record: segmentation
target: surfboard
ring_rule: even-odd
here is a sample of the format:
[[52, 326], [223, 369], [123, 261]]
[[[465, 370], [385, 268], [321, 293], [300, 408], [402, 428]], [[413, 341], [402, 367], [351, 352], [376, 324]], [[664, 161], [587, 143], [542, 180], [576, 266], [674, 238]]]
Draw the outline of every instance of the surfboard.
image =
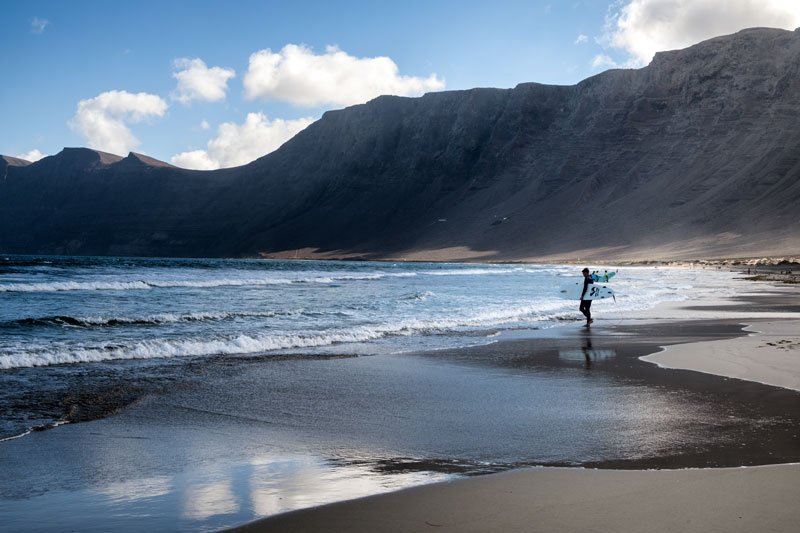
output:
[[[614, 297], [614, 291], [610, 287], [597, 283], [590, 284], [586, 294], [583, 298], [587, 300], [594, 300]], [[580, 300], [583, 288], [583, 280], [563, 285], [560, 289], [561, 298]]]
[[596, 282], [607, 282], [616, 275], [616, 272], [607, 272], [607, 271], [602, 274], [598, 272], [591, 274], [592, 279]]

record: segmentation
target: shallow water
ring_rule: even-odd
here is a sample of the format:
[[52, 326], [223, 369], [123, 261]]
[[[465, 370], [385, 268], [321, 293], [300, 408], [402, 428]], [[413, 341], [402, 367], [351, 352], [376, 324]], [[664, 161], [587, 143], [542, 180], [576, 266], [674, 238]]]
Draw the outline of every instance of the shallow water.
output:
[[644, 337], [605, 330], [588, 332], [572, 325], [554, 337], [538, 337], [473, 348], [367, 357], [331, 358], [314, 357], [208, 358], [174, 368], [181, 371], [165, 389], [145, 397], [117, 415], [82, 424], [73, 424], [0, 443], [0, 520], [14, 530], [103, 530], [132, 531], [215, 530], [279, 512], [465, 475], [540, 464], [636, 468], [741, 465], [798, 460], [800, 448], [796, 433], [798, 393], [691, 372], [667, 371], [638, 360], [639, 355], [657, 350], [657, 344], [735, 335], [740, 327], [716, 323], [704, 326], [670, 325], [643, 330]]
[[[175, 375], [175, 366], [206, 357], [257, 357], [301, 353], [309, 356], [398, 353], [490, 343], [498, 330], [521, 328], [547, 328], [580, 318], [573, 301], [560, 298], [559, 287], [579, 276], [576, 268], [562, 266], [352, 262], [51, 257], [7, 257], [0, 259], [0, 439], [19, 435], [33, 427], [94, 418], [129, 402], [142, 391]], [[623, 319], [660, 302], [729, 293], [730, 273], [665, 269], [626, 268], [614, 279], [617, 301], [598, 301], [593, 308], [608, 318]], [[90, 383], [94, 397], [87, 398], [78, 389]], [[116, 385], [121, 379], [130, 385], [126, 391]]]

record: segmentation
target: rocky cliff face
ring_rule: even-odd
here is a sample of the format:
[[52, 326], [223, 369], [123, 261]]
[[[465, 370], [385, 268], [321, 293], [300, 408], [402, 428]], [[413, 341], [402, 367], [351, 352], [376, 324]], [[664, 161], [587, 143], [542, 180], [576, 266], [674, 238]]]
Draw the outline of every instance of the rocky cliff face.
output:
[[134, 154], [124, 159], [83, 149], [71, 149], [27, 166], [8, 166], [0, 186], [0, 251], [29, 252], [177, 255], [293, 254], [297, 249], [375, 257], [520, 259], [525, 258], [678, 258], [763, 255], [800, 251], [800, 78], [800, 32], [754, 29], [707, 41], [684, 50], [659, 53], [648, 67], [636, 70], [611, 70], [569, 87], [527, 83], [510, 90], [478, 89], [428, 94], [420, 98], [380, 97], [366, 104], [329, 112], [277, 151], [242, 167], [212, 172], [186, 171]]

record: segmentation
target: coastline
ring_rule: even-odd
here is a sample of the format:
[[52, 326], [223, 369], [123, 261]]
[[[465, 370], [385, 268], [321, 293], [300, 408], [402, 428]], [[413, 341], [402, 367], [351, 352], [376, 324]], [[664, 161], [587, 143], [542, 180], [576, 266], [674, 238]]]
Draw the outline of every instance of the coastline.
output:
[[509, 264], [549, 264], [574, 265], [595, 264], [613, 266], [643, 266], [699, 268], [725, 268], [737, 271], [745, 272], [750, 268], [761, 268], [766, 277], [753, 279], [759, 281], [783, 281], [769, 276], [784, 270], [792, 270], [792, 283], [797, 283], [797, 278], [800, 274], [800, 253], [766, 254], [747, 256], [720, 257], [667, 255], [652, 260], [652, 254], [648, 254], [648, 258], [603, 253], [590, 250], [563, 255], [507, 257], [499, 256], [494, 251], [478, 251], [463, 247], [453, 247], [436, 250], [423, 250], [403, 252], [394, 254], [381, 254], [369, 252], [335, 250], [323, 251], [313, 248], [308, 248], [271, 252], [261, 252], [250, 257], [254, 259], [312, 261], [320, 260], [331, 261], [364, 261], [422, 263]]
[[[643, 470], [773, 464], [800, 461], [800, 448], [791, 437], [800, 412], [784, 413], [782, 404], [800, 405], [794, 391], [688, 371], [662, 369], [638, 358], [658, 351], [660, 346], [749, 339], [741, 326], [754, 318], [774, 320], [786, 316], [787, 299], [796, 296], [796, 288], [742, 283], [745, 302], [697, 300], [687, 315], [685, 303], [662, 304], [632, 321], [615, 320], [598, 309], [600, 319], [590, 333], [576, 323], [557, 328], [503, 333], [491, 344], [437, 351], [343, 358], [210, 358], [190, 363], [190, 375], [166, 380], [167, 388], [109, 417], [32, 434], [3, 444], [8, 453], [0, 462], [14, 482], [0, 483], [0, 515], [11, 508], [9, 525], [28, 526], [37, 508], [47, 508], [64, 517], [49, 529], [86, 529], [76, 516], [89, 500], [95, 517], [109, 516], [106, 525], [121, 530], [132, 527], [111, 512], [131, 517], [131, 508], [156, 522], [138, 522], [139, 527], [173, 531], [177, 498], [182, 528], [222, 529], [267, 515], [283, 521], [294, 508], [313, 508], [297, 514], [325, 512], [314, 506], [446, 479], [500, 471], [527, 472], [616, 472], [625, 479]], [[544, 374], [556, 388], [577, 378], [578, 404], [553, 405], [549, 425], [539, 431], [529, 416], [553, 391], [532, 395], [544, 383], [535, 380]], [[531, 447], [531, 434], [516, 433], [520, 426], [565, 439], [554, 443], [561, 454], [551, 455], [543, 441]], [[448, 493], [454, 484], [472, 491], [471, 482], [491, 478], [493, 474], [429, 487], [451, 500], [471, 497]], [[327, 405], [305, 400], [322, 386]], [[326, 444], [307, 455], [297, 451], [320, 439]], [[109, 510], [97, 512], [97, 495], [109, 498]], [[308, 422], [322, 420], [318, 434], [307, 433]], [[71, 495], [77, 479], [82, 491]], [[13, 504], [21, 498], [29, 498], [22, 507]], [[601, 430], [594, 435], [574, 428]], [[742, 451], [736, 438], [749, 445]], [[487, 508], [477, 500], [476, 511]], [[583, 468], [555, 468], [581, 464]]]
[[[800, 479], [800, 462], [779, 462], [774, 464], [728, 468], [693, 468], [629, 470], [539, 467], [527, 468], [433, 484], [271, 516], [231, 530], [241, 532], [263, 532], [293, 530], [329, 532], [340, 531], [428, 531], [439, 528], [461, 531], [677, 531], [748, 531], [760, 530], [791, 531], [800, 520], [800, 511], [795, 502]], [[787, 306], [786, 294], [795, 299], [800, 291], [784, 286], [770, 298], [768, 287], [761, 285], [752, 293], [768, 295], [754, 298], [760, 306], [749, 300], [749, 309], [720, 302], [693, 309], [702, 313], [726, 309], [742, 324], [746, 336], [725, 339], [663, 345], [662, 351], [638, 358], [664, 371], [679, 370], [761, 384], [785, 390], [800, 391], [800, 357], [791, 355], [800, 347], [800, 321], [793, 306]], [[662, 303], [661, 310], [680, 310], [680, 305]], [[800, 442], [795, 434], [795, 447], [800, 451]], [[749, 318], [737, 315], [743, 311]]]
[[777, 387], [800, 391], [800, 320], [787, 320], [752, 321], [743, 330], [751, 333], [748, 337], [725, 340], [667, 346], [662, 352], [642, 357], [641, 360], [653, 363], [662, 368], [691, 370], [725, 377], [757, 382]]
[[232, 530], [243, 533], [283, 531], [347, 532], [409, 532], [444, 530], [465, 532], [510, 531], [572, 532], [580, 531], [607, 532], [633, 531], [654, 533], [724, 531], [792, 531], [800, 519], [800, 508], [796, 504], [797, 487], [800, 482], [800, 464], [725, 469], [629, 471], [546, 468], [525, 469], [407, 489], [389, 494], [342, 502], [314, 509], [292, 512], [255, 522]]

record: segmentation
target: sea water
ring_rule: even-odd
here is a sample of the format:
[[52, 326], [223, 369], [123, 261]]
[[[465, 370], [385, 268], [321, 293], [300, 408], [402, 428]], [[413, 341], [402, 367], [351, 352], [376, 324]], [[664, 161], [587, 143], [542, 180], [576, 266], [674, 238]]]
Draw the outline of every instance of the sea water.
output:
[[[578, 266], [292, 261], [46, 257], [40, 258], [0, 257], [0, 369], [113, 360], [283, 353], [380, 353], [459, 346], [483, 342], [499, 329], [552, 327], [562, 321], [580, 319], [575, 302], [561, 298], [559, 287], [569, 280], [581, 280]], [[724, 293], [731, 274], [703, 275], [700, 287], [691, 270], [627, 268], [610, 284], [616, 291], [616, 301], [596, 303], [595, 310], [629, 317], [662, 301]]]
[[[554, 265], [307, 261], [0, 256], [0, 407], [5, 414], [0, 422], [0, 439], [18, 435], [37, 425], [59, 423], [57, 408], [52, 415], [41, 413], [36, 404], [57, 401], [32, 399], [27, 407], [22, 399], [71, 375], [81, 375], [103, 363], [114, 362], [112, 380], [121, 380], [155, 368], [215, 357], [264, 357], [299, 354], [312, 356], [389, 354], [491, 343], [502, 330], [548, 328], [582, 319], [575, 301], [562, 299], [559, 288], [570, 280], [581, 280], [580, 267]], [[596, 301], [593, 311], [607, 319], [628, 319], [663, 301], [725, 294], [732, 275], [726, 272], [695, 271], [684, 269], [623, 268], [609, 285], [616, 290], [616, 301]], [[602, 272], [611, 267], [591, 266]]]

